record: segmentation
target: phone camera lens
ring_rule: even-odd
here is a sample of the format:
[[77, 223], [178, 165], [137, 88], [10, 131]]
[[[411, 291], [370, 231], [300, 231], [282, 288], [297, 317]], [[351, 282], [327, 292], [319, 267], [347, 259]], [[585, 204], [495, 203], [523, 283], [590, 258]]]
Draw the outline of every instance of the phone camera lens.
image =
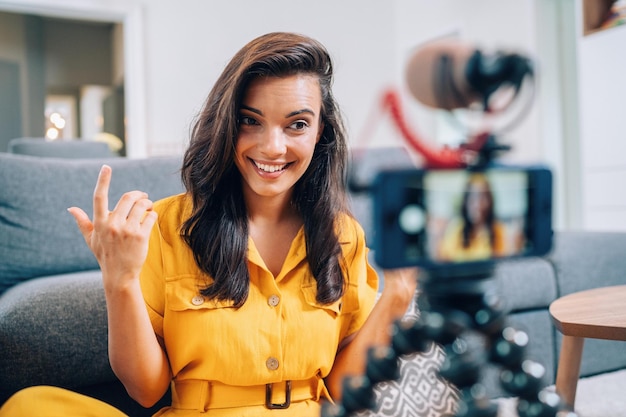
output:
[[400, 227], [404, 233], [409, 234], [416, 234], [420, 233], [423, 229], [425, 224], [425, 219], [424, 210], [418, 205], [413, 204], [407, 206], [403, 208], [399, 215], [398, 219]]

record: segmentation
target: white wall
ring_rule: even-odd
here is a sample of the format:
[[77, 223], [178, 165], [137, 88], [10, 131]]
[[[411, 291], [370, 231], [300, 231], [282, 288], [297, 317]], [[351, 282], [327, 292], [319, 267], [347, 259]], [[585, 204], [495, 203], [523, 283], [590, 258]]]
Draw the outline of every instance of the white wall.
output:
[[[329, 48], [337, 62], [335, 94], [346, 114], [353, 144], [360, 146], [365, 139], [368, 145], [398, 144], [402, 141], [390, 125], [388, 115], [381, 115], [378, 125], [370, 126], [371, 116], [377, 112], [382, 91], [389, 86], [401, 88], [404, 65], [409, 52], [417, 44], [450, 29], [459, 31], [461, 38], [477, 42], [482, 46], [514, 49], [535, 54], [533, 2], [516, 0], [446, 0], [435, 3], [427, 0], [399, 0], [388, 2], [355, 0], [336, 2], [330, 0], [320, 1], [312, 8], [308, 2], [279, 0], [268, 3], [238, 0], [216, 4], [190, 0], [179, 2], [144, 0], [147, 82], [150, 153], [163, 153], [184, 145], [190, 122], [225, 63], [237, 49], [253, 37], [268, 31], [283, 30], [298, 31], [318, 38]], [[540, 157], [539, 137], [536, 114], [532, 114], [506, 138], [515, 148], [512, 154], [517, 159], [536, 159]], [[410, 96], [404, 96], [409, 116], [419, 115], [414, 122], [426, 139], [434, 139], [436, 128], [432, 112], [419, 110]], [[174, 30], [171, 22], [185, 22], [185, 30]]]
[[[406, 62], [413, 49], [421, 43], [441, 36], [454, 35], [461, 41], [471, 43], [487, 52], [498, 50], [509, 52], [517, 52], [536, 58], [537, 50], [534, 0], [475, 0], [471, 1], [447, 0], [430, 1], [426, 0], [396, 0], [395, 28], [395, 44], [397, 54], [396, 71], [400, 71], [398, 78], [402, 79]], [[514, 149], [503, 158], [508, 160], [523, 161], [536, 161], [543, 158], [537, 113], [535, 107], [513, 130], [503, 133], [499, 138], [504, 143], [510, 144]], [[433, 111], [425, 108], [407, 96], [406, 105], [414, 119], [414, 123], [427, 139], [435, 139], [441, 126], [433, 118]]]
[[[137, 156], [179, 153], [185, 148], [191, 123], [227, 60], [248, 40], [265, 32], [281, 30], [297, 31], [316, 37], [327, 46], [335, 58], [336, 70], [335, 93], [345, 113], [353, 144], [359, 146], [366, 137], [373, 146], [403, 143], [391, 124], [389, 117], [379, 111], [380, 94], [387, 87], [401, 88], [409, 122], [429, 141], [439, 136], [440, 125], [436, 113], [419, 105], [404, 90], [403, 78], [404, 66], [412, 48], [424, 41], [440, 35], [455, 32], [462, 39], [488, 49], [516, 50], [543, 59], [552, 57], [559, 46], [557, 36], [559, 13], [545, 14], [545, 0], [345, 0], [319, 0], [314, 3], [301, 0], [275, 0], [268, 2], [245, 0], [215, 1], [185, 0], [0, 0], [0, 9], [30, 9], [68, 16], [111, 19], [125, 23], [125, 45], [131, 53], [126, 55], [127, 84], [127, 92], [131, 98], [128, 106], [130, 153]], [[558, 104], [564, 89], [556, 88], [554, 92], [544, 84], [540, 89], [540, 100], [519, 126], [501, 138], [514, 147], [508, 158], [519, 161], [547, 161], [555, 165], [557, 180], [563, 182], [563, 111]], [[562, 186], [558, 183], [559, 207], [567, 206]], [[558, 80], [558, 73], [547, 77], [551, 88]]]
[[[489, 46], [511, 47], [533, 52], [532, 0], [441, 0], [436, 3], [426, 0], [397, 0], [385, 2], [374, 0], [319, 0], [313, 8], [310, 2], [299, 0], [275, 0], [271, 2], [258, 2], [247, 0], [233, 0], [226, 2], [208, 2], [200, 0], [136, 0], [132, 2], [103, 0], [21, 0], [21, 7], [82, 15], [97, 14], [99, 9], [122, 21], [115, 13], [140, 5], [142, 23], [140, 27], [144, 50], [132, 52], [134, 56], [142, 61], [144, 76], [141, 81], [145, 90], [145, 133], [148, 155], [179, 152], [184, 148], [192, 120], [227, 60], [247, 41], [265, 32], [283, 30], [305, 33], [321, 40], [334, 55], [336, 66], [335, 93], [345, 113], [353, 142], [360, 143], [372, 114], [377, 112], [381, 93], [387, 87], [402, 87], [403, 66], [409, 52], [416, 44], [450, 29], [457, 30], [462, 38]], [[520, 158], [536, 158], [538, 153], [536, 141], [525, 139], [536, 137], [536, 117], [531, 115], [510, 137]], [[416, 124], [427, 139], [434, 138], [437, 129], [432, 111], [415, 110], [413, 99], [407, 96], [406, 103], [409, 111], [421, 114]], [[395, 130], [391, 130], [388, 117], [383, 114], [381, 124], [388, 124], [369, 139], [372, 145], [397, 144], [400, 140]], [[15, 2], [0, 0], [0, 9], [15, 7]]]
[[626, 25], [579, 38], [578, 45], [580, 138], [583, 204], [583, 227], [588, 229], [609, 230], [626, 230]]
[[557, 168], [557, 203], [562, 227], [573, 229], [598, 230], [626, 230], [626, 194], [623, 189], [626, 179], [626, 130], [624, 126], [626, 87], [626, 55], [623, 51], [626, 43], [626, 26], [618, 27], [584, 36], [583, 31], [582, 0], [560, 0], [548, 2], [537, 0], [541, 12], [538, 16], [540, 40], [539, 47], [545, 70], [544, 86], [539, 105], [543, 141], [549, 148], [546, 154]]
[[353, 130], [361, 125], [376, 95], [377, 90], [393, 72], [393, 8], [383, 2], [351, 0], [338, 2], [331, 0], [318, 1], [313, 4], [307, 1], [281, 0], [266, 2], [239, 0], [224, 2], [143, 0], [145, 22], [147, 112], [149, 116], [149, 147], [152, 154], [182, 149], [186, 142], [190, 123], [226, 63], [237, 50], [254, 37], [270, 31], [296, 31], [315, 37], [326, 45], [335, 59], [336, 69], [335, 93], [346, 115], [349, 128]]
[[379, 97], [386, 87], [400, 88], [410, 123], [428, 140], [437, 138], [441, 126], [436, 113], [419, 105], [403, 89], [403, 70], [411, 49], [421, 42], [443, 34], [455, 33], [461, 38], [484, 48], [518, 50], [539, 59], [539, 98], [530, 115], [514, 130], [501, 137], [515, 147], [508, 159], [527, 161], [547, 160], [555, 170], [557, 205], [556, 222], [558, 226], [593, 229], [626, 228], [626, 202], [620, 187], [626, 179], [626, 164], [622, 159], [626, 145], [623, 126], [623, 99], [626, 95], [626, 54], [622, 53], [626, 38], [626, 26], [583, 37], [580, 28], [580, 1], [562, 0], [389, 0], [319, 0], [314, 3], [301, 0], [276, 0], [269, 2], [246, 0], [215, 1], [187, 0], [0, 0], [0, 10], [40, 13], [71, 17], [124, 22], [124, 42], [128, 49], [125, 68], [130, 100], [128, 104], [130, 152], [137, 156], [183, 152], [191, 122], [227, 60], [248, 40], [265, 32], [280, 30], [298, 31], [313, 36], [325, 43], [335, 57], [336, 69], [335, 93], [345, 113], [353, 144], [359, 146], [367, 135], [370, 145], [399, 144], [401, 140], [386, 115], [379, 112]]

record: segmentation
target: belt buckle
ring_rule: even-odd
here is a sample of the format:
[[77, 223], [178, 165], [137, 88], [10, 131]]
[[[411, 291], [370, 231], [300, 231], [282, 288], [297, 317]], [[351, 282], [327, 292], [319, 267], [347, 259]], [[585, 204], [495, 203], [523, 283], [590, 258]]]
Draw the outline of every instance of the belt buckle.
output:
[[285, 402], [281, 404], [276, 404], [272, 403], [272, 388], [273, 384], [270, 383], [266, 384], [266, 395], [265, 404], [266, 408], [271, 409], [285, 409], [289, 408], [291, 399], [291, 381], [289, 380], [284, 383], [286, 384], [285, 391]]

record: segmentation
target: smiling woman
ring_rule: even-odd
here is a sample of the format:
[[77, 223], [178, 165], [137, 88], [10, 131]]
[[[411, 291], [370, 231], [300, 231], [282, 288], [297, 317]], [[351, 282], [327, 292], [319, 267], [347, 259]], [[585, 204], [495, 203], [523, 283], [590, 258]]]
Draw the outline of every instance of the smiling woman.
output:
[[[152, 203], [146, 193], [136, 190], [123, 195], [113, 210], [109, 211], [109, 188], [113, 172], [109, 166], [103, 166], [93, 195], [93, 219], [77, 206], [69, 209], [102, 270], [109, 324], [109, 363], [131, 396], [144, 406], [152, 406], [171, 386], [172, 404], [158, 412], [156, 416], [201, 416], [207, 412], [216, 417], [289, 415], [320, 416], [321, 401], [340, 398], [344, 376], [364, 373], [367, 351], [372, 345], [389, 343], [389, 325], [405, 314], [417, 287], [415, 271], [386, 271], [384, 288], [377, 302], [378, 276], [369, 263], [364, 231], [349, 212], [344, 181], [346, 175], [347, 143], [339, 110], [331, 90], [334, 68], [325, 46], [308, 37], [291, 33], [271, 33], [250, 41], [233, 57], [214, 86], [194, 126], [181, 171], [186, 192]], [[38, 387], [19, 392], [0, 408], [0, 417], [68, 415], [124, 415], [104, 403], [58, 388]]]
[[[282, 78], [268, 77], [254, 79], [249, 86], [243, 100], [239, 134], [237, 140], [235, 161], [243, 180], [243, 194], [249, 217], [249, 234], [262, 250], [261, 255], [271, 272], [277, 277], [287, 256], [292, 241], [302, 225], [302, 220], [296, 208], [290, 204], [295, 184], [302, 177], [309, 166], [322, 131], [320, 118], [321, 102], [319, 82], [315, 77], [307, 75], [295, 75]], [[268, 226], [273, 229], [273, 233], [265, 233]], [[271, 226], [268, 221], [275, 222]]]
[[[283, 78], [260, 78], [252, 81], [244, 97], [240, 121], [240, 128], [236, 146], [236, 164], [244, 179], [244, 195], [247, 201], [254, 195], [271, 197], [266, 193], [281, 194], [292, 191], [295, 184], [308, 168], [321, 133], [320, 120], [321, 101], [319, 84], [316, 78], [309, 76], [296, 75]], [[287, 200], [291, 200], [291, 194], [283, 195]], [[265, 191], [266, 185], [272, 188]]]

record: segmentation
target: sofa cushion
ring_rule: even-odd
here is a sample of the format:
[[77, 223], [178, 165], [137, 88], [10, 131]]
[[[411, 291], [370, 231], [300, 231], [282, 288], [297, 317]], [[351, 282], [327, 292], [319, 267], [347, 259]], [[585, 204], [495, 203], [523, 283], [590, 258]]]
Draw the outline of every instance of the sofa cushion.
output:
[[46, 158], [0, 153], [0, 268], [0, 294], [19, 282], [36, 277], [96, 269], [98, 264], [82, 238], [73, 218], [66, 209], [71, 206], [78, 206], [91, 214], [93, 191], [99, 171], [103, 163], [110, 165], [113, 170], [109, 204], [114, 205], [124, 192], [136, 189], [146, 191], [154, 200], [183, 191], [179, 175], [180, 157], [138, 159], [115, 158], [107, 159], [66, 159]]
[[556, 250], [549, 257], [559, 278], [558, 288], [560, 296], [592, 288], [626, 284], [625, 256], [626, 252], [626, 233], [621, 232], [579, 231], [561, 231], [555, 236]]
[[116, 379], [108, 363], [107, 344], [107, 323], [106, 306], [100, 270], [33, 279], [13, 287], [0, 296], [0, 379], [0, 403], [15, 391], [27, 386], [48, 384], [71, 388], [95, 384]]
[[49, 141], [44, 138], [16, 138], [9, 141], [8, 146], [8, 153], [45, 157], [74, 158], [96, 158], [113, 157], [117, 156], [110, 149], [107, 143], [88, 140], [61, 140]]
[[547, 308], [553, 300], [557, 298], [558, 290], [557, 276], [551, 263], [543, 258], [529, 257], [506, 260], [497, 263], [494, 273], [494, 288], [502, 298], [503, 306], [509, 312], [523, 311]]

